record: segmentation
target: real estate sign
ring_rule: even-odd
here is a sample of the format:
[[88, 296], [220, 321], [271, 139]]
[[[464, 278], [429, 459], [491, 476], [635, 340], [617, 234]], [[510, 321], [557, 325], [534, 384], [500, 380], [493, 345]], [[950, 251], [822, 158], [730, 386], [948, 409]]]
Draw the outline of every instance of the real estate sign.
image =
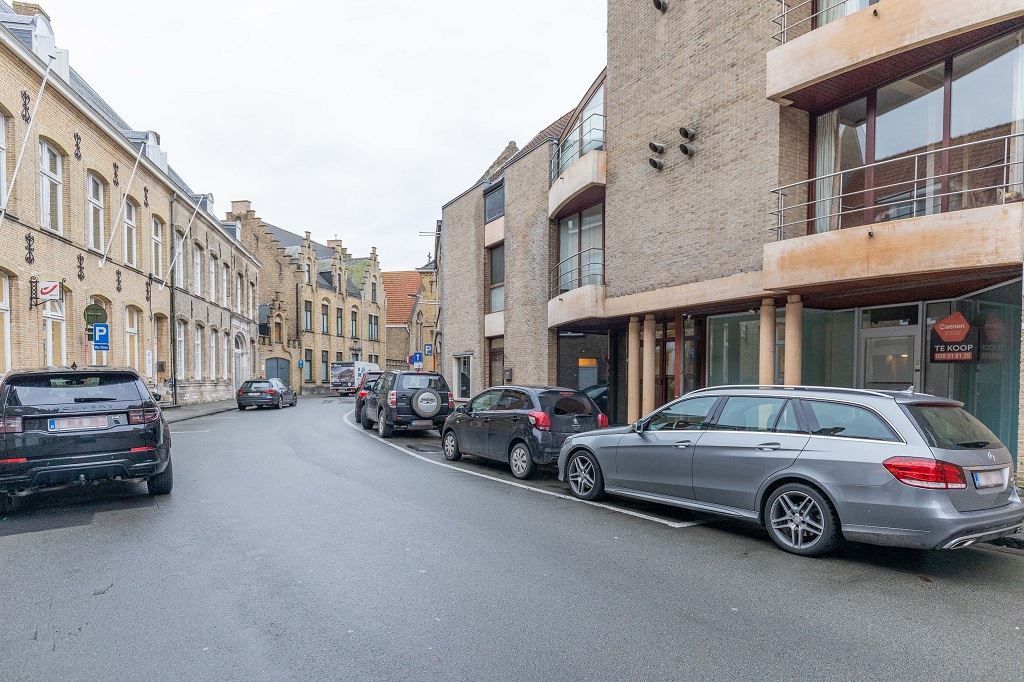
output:
[[972, 326], [962, 313], [955, 312], [950, 315], [937, 321], [932, 327], [930, 335], [930, 358], [932, 363], [956, 363], [973, 362], [978, 359], [979, 339], [979, 329]]

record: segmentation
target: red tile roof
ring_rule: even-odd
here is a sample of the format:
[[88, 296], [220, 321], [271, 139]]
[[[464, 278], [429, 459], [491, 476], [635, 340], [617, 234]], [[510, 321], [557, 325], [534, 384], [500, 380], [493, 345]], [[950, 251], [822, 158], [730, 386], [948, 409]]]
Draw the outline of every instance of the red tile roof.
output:
[[421, 285], [421, 273], [414, 271], [382, 272], [382, 277], [387, 303], [386, 324], [404, 324], [409, 322]]

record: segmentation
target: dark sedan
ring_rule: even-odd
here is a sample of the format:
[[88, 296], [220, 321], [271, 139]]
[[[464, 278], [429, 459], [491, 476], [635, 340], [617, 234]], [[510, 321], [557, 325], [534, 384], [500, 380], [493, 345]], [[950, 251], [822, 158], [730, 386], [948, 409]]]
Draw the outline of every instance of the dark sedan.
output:
[[502, 386], [491, 388], [476, 396], [466, 406], [461, 406], [447, 419], [442, 431], [442, 443], [446, 459], [456, 461], [464, 454], [476, 455], [508, 463], [514, 476], [520, 479], [530, 478], [538, 466], [557, 462], [562, 443], [569, 435], [606, 427], [608, 420], [591, 398], [581, 391], [555, 387]]
[[271, 407], [279, 409], [286, 405], [293, 406], [297, 405], [297, 393], [277, 378], [270, 379], [248, 380], [237, 390], [236, 399], [238, 409], [243, 411], [248, 407], [253, 406], [258, 408]]

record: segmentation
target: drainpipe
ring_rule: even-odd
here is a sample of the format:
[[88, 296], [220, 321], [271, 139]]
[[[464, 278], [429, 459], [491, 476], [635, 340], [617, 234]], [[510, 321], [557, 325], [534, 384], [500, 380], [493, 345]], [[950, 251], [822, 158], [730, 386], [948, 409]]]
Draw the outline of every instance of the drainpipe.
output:
[[[300, 341], [299, 352], [299, 356], [304, 362], [304, 350], [301, 341], [301, 330], [302, 318], [304, 318], [304, 309], [300, 308], [301, 298], [301, 287], [300, 283], [296, 282], [295, 287], [296, 333], [296, 339]], [[304, 387], [304, 368], [299, 374], [299, 393], [301, 394]]]
[[[176, 302], [174, 268], [167, 275], [171, 280], [170, 295], [170, 314], [169, 327], [171, 343], [170, 356], [172, 396], [172, 405], [178, 405], [177, 360], [176, 355], [177, 343]], [[171, 244], [175, 244], [174, 217], [174, 210], [177, 194], [173, 191], [169, 202], [169, 212], [168, 221], [169, 231], [167, 237]]]

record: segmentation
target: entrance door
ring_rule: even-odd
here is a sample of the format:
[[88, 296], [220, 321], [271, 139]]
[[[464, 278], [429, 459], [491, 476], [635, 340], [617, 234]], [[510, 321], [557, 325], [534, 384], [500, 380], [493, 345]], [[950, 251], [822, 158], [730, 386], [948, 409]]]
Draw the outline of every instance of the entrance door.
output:
[[276, 378], [281, 380], [286, 386], [290, 386], [290, 363], [287, 359], [281, 358], [268, 358], [266, 361], [266, 378]]
[[865, 309], [861, 313], [860, 341], [858, 351], [858, 368], [857, 387], [866, 389], [903, 391], [910, 387], [917, 391], [921, 390], [921, 340], [920, 305], [915, 305]]

